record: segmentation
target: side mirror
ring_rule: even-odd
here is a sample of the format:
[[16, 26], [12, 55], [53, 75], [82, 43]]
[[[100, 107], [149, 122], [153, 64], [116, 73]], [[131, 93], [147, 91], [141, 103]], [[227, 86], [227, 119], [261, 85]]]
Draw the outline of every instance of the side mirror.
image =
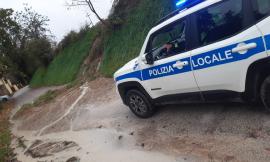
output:
[[148, 52], [150, 53], [145, 54], [143, 57], [142, 61], [146, 64], [153, 65], [154, 64], [154, 60], [152, 52]]

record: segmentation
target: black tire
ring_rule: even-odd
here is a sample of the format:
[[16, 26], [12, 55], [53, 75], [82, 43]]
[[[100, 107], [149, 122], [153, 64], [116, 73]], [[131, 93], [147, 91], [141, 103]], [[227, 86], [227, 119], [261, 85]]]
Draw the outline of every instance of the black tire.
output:
[[270, 76], [268, 76], [264, 81], [262, 84], [260, 92], [260, 96], [263, 104], [264, 104], [265, 109], [270, 112]]
[[142, 118], [148, 118], [153, 116], [155, 112], [155, 107], [153, 105], [145, 95], [139, 91], [135, 89], [131, 89], [133, 90], [129, 90], [126, 95], [126, 102], [128, 105], [130, 109], [137, 117]]

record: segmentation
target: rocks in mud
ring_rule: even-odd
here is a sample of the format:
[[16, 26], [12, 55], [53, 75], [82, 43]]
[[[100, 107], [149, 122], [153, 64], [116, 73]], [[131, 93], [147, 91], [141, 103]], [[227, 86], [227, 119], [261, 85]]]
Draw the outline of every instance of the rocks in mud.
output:
[[38, 140], [34, 141], [34, 142], [30, 147], [29, 149], [31, 149], [43, 143], [42, 142], [41, 140]]
[[25, 141], [24, 136], [20, 137], [17, 138], [17, 143], [18, 147], [19, 147], [25, 150], [26, 148], [25, 142], [26, 140]]
[[124, 137], [121, 135], [117, 138], [120, 140]]
[[76, 157], [72, 157], [70, 158], [65, 162], [80, 162], [80, 158]]
[[96, 128], [100, 129], [104, 127], [103, 126], [101, 125]]
[[78, 146], [75, 142], [67, 141], [49, 142], [43, 142], [39, 140], [36, 140], [27, 150], [25, 153], [25, 155], [29, 155], [33, 158], [40, 158], [50, 156], [54, 154], [65, 150], [70, 148]]

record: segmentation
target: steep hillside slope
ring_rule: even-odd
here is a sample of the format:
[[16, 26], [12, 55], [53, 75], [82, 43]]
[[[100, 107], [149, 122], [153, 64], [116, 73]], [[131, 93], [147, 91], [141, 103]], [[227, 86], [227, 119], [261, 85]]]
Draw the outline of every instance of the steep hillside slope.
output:
[[137, 56], [139, 53], [144, 40], [148, 32], [151, 28], [158, 20], [158, 19], [162, 17], [169, 12], [173, 10], [173, 5], [172, 0], [141, 0], [138, 6], [128, 14], [124, 23], [119, 30], [112, 32], [110, 36], [106, 38], [104, 45], [104, 56], [100, 71], [107, 76], [111, 76], [116, 70], [128, 61]]
[[97, 35], [97, 30], [93, 27], [82, 39], [74, 43], [61, 51], [54, 59], [47, 68], [40, 68], [36, 71], [34, 76], [31, 81], [30, 85], [33, 87], [45, 86], [56, 85], [60, 85], [68, 83], [74, 80], [75, 79], [78, 72], [83, 61], [89, 53], [90, 48], [93, 41]]
[[148, 32], [158, 20], [160, 18], [170, 11], [173, 10], [171, 1], [165, 0], [142, 0], [139, 4], [135, 9], [130, 12], [120, 30], [115, 31], [109, 36], [105, 39], [104, 48], [104, 56], [100, 71], [107, 76], [111, 76], [116, 70], [128, 61], [135, 57], [139, 54], [141, 47]]
[[[97, 57], [101, 57], [101, 64], [99, 71], [101, 74], [106, 76], [111, 77], [116, 70], [130, 60], [138, 55], [144, 40], [149, 30], [155, 23], [159, 19], [174, 9], [173, 0], [131, 0], [133, 1], [125, 0], [119, 0], [113, 12], [110, 16], [107, 21], [113, 24], [113, 28], [106, 29], [100, 24], [96, 25], [96, 28], [102, 32], [98, 32], [92, 28], [83, 39], [71, 45], [62, 51], [52, 62], [47, 69], [38, 69], [31, 82], [32, 87], [33, 86], [56, 85], [68, 83], [75, 79], [80, 70], [81, 65], [88, 54], [95, 54], [95, 50], [90, 50], [96, 39], [100, 39], [102, 43], [99, 44], [100, 47], [92, 47], [95, 48], [102, 49], [101, 54]], [[89, 68], [94, 68], [89, 64], [92, 64], [88, 60]]]

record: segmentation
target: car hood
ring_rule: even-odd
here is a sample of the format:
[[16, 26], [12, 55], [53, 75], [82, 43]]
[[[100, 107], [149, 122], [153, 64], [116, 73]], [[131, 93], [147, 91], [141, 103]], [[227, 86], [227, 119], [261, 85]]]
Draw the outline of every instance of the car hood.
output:
[[120, 76], [128, 73], [133, 72], [138, 70], [138, 57], [130, 61], [121, 68], [115, 72], [114, 76], [114, 80], [115, 79]]

